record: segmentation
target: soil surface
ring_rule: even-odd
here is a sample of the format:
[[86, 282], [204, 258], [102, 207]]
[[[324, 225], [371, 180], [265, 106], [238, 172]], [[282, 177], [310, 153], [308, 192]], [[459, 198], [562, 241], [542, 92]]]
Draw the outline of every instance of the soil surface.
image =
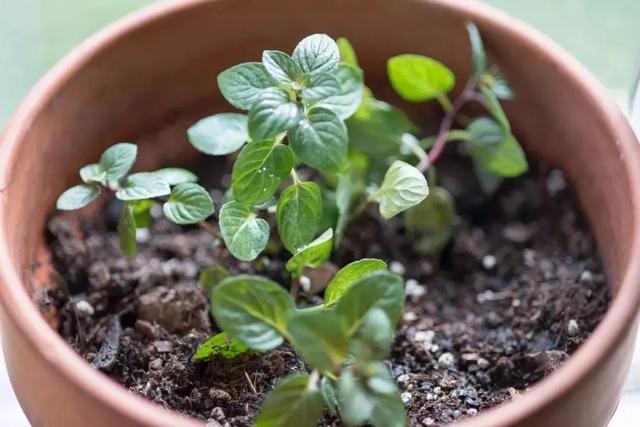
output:
[[[506, 181], [496, 195], [486, 198], [461, 175], [468, 169], [454, 166], [442, 173], [442, 184], [452, 192], [458, 204], [453, 240], [439, 259], [426, 259], [414, 252], [400, 220], [381, 222], [372, 208], [351, 225], [343, 245], [334, 255], [333, 264], [339, 266], [364, 256], [386, 259], [392, 270], [406, 276], [407, 304], [388, 363], [400, 386], [411, 426], [442, 425], [510, 400], [561, 365], [590, 334], [606, 310], [610, 296], [593, 240], [559, 171], [542, 168], [522, 178]], [[251, 264], [235, 261], [221, 244], [199, 228], [180, 228], [159, 217], [149, 231], [139, 234], [139, 254], [131, 260], [120, 254], [115, 229], [119, 206], [113, 202], [97, 220], [88, 224], [64, 215], [53, 216], [47, 228], [60, 288], [50, 297], [59, 310], [61, 334], [85, 359], [138, 394], [164, 406], [209, 422], [211, 426], [249, 426], [266, 393], [287, 373], [305, 371], [305, 366], [286, 345], [261, 355], [246, 355], [237, 359], [192, 363], [192, 357], [199, 344], [218, 330], [209, 314], [209, 302], [196, 280], [201, 268], [221, 264], [234, 273], [247, 272], [262, 274], [286, 284], [290, 280], [282, 272], [285, 253], [275, 248]], [[319, 288], [332, 272], [330, 267], [311, 273], [312, 288]], [[322, 425], [340, 425], [327, 416]]]

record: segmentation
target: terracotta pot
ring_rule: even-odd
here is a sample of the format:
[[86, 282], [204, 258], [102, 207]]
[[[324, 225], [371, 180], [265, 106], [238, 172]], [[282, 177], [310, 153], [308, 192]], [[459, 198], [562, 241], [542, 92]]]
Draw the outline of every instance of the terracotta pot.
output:
[[[631, 355], [640, 296], [640, 160], [637, 143], [624, 118], [597, 82], [576, 62], [546, 38], [514, 20], [479, 3], [461, 0], [325, 0], [321, 1], [285, 0], [191, 0], [176, 2], [162, 2], [126, 18], [94, 36], [59, 63], [28, 95], [6, 128], [0, 147], [0, 294], [3, 344], [12, 384], [33, 426], [193, 426], [202, 425], [139, 398], [91, 368], [54, 331], [55, 318], [39, 304], [50, 278], [43, 229], [56, 197], [64, 188], [76, 182], [78, 166], [94, 161], [106, 146], [125, 139], [141, 143], [143, 167], [169, 159], [174, 163], [194, 153], [185, 138], [185, 127], [206, 113], [229, 109], [216, 88], [216, 74], [240, 61], [256, 60], [264, 47], [290, 50], [301, 37], [317, 31], [349, 37], [357, 49], [368, 83], [381, 96], [391, 97], [385, 74], [385, 60], [392, 55], [405, 52], [423, 53], [440, 59], [461, 76], [469, 75], [469, 49], [463, 25], [467, 19], [478, 23], [489, 51], [516, 88], [517, 98], [507, 107], [516, 133], [530, 155], [562, 167], [575, 187], [599, 243], [599, 247], [615, 297], [606, 316], [591, 337], [565, 365], [515, 401], [459, 424], [463, 426], [604, 426], [615, 409]], [[424, 106], [412, 106], [416, 112], [425, 111]]]

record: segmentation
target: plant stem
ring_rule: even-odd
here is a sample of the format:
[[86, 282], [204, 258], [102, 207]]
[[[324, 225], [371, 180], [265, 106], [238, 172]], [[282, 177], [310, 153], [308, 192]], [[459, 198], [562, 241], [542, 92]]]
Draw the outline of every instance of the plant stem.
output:
[[215, 226], [203, 220], [197, 223], [197, 225], [204, 229], [207, 233], [216, 238], [220, 238], [220, 233], [218, 228]]
[[425, 159], [421, 160], [416, 167], [419, 170], [424, 173], [439, 157], [442, 153], [448, 138], [448, 134], [455, 120], [457, 114], [466, 103], [473, 98], [477, 81], [473, 76], [467, 83], [461, 94], [457, 97], [450, 110], [445, 115], [440, 125], [439, 131], [434, 144], [432, 148]]
[[294, 184], [299, 184], [301, 181], [298, 174], [297, 173], [294, 167], [293, 169], [292, 167], [291, 172], [291, 176], [293, 180]]

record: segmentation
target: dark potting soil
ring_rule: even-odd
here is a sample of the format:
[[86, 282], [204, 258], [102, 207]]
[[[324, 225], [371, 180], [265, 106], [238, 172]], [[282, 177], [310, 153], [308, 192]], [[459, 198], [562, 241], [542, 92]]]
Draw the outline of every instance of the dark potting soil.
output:
[[[469, 416], [514, 398], [562, 364], [590, 334], [606, 310], [610, 296], [593, 240], [559, 171], [541, 173], [542, 168], [522, 178], [506, 181], [496, 195], [487, 199], [474, 187], [461, 185], [460, 168], [453, 167], [442, 174], [442, 182], [456, 197], [458, 211], [453, 239], [438, 261], [415, 254], [399, 219], [381, 223], [373, 207], [351, 225], [343, 245], [334, 253], [333, 264], [339, 266], [364, 256], [386, 259], [391, 269], [406, 276], [407, 303], [388, 362], [403, 394], [410, 425], [441, 425]], [[284, 284], [289, 283], [282, 270], [286, 254], [275, 249], [251, 264], [237, 261], [212, 237], [198, 228], [180, 228], [159, 217], [140, 239], [138, 255], [131, 260], [120, 254], [115, 230], [118, 208], [115, 202], [96, 220], [89, 223], [61, 215], [53, 216], [48, 225], [50, 246], [58, 276], [58, 290], [51, 296], [59, 311], [60, 333], [84, 358], [134, 392], [162, 405], [209, 422], [214, 426], [249, 426], [267, 392], [285, 375], [306, 370], [304, 364], [286, 345], [266, 353], [245, 355], [233, 360], [216, 359], [202, 364], [191, 360], [198, 345], [217, 330], [209, 314], [209, 302], [196, 281], [200, 268], [220, 264], [234, 273], [260, 273]], [[314, 287], [321, 287], [334, 269], [322, 268], [309, 275]], [[322, 425], [340, 425], [327, 416]]]

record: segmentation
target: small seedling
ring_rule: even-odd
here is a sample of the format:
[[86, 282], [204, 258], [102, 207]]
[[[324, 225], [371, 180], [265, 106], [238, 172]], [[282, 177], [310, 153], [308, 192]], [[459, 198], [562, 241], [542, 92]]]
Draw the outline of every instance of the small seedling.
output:
[[105, 150], [98, 163], [90, 164], [81, 168], [79, 174], [84, 183], [70, 188], [59, 197], [56, 205], [59, 210], [74, 210], [81, 209], [97, 199], [102, 193], [115, 194], [116, 198], [124, 202], [117, 228], [121, 249], [127, 256], [134, 256], [136, 252], [136, 229], [148, 227], [150, 220], [150, 209], [155, 204], [161, 204], [165, 216], [174, 223], [183, 225], [200, 223], [213, 214], [214, 209], [211, 197], [205, 189], [196, 183], [197, 179], [196, 175], [186, 169], [176, 168], [165, 168], [150, 172], [129, 173], [135, 162], [137, 155], [137, 146], [129, 143], [118, 143]]

